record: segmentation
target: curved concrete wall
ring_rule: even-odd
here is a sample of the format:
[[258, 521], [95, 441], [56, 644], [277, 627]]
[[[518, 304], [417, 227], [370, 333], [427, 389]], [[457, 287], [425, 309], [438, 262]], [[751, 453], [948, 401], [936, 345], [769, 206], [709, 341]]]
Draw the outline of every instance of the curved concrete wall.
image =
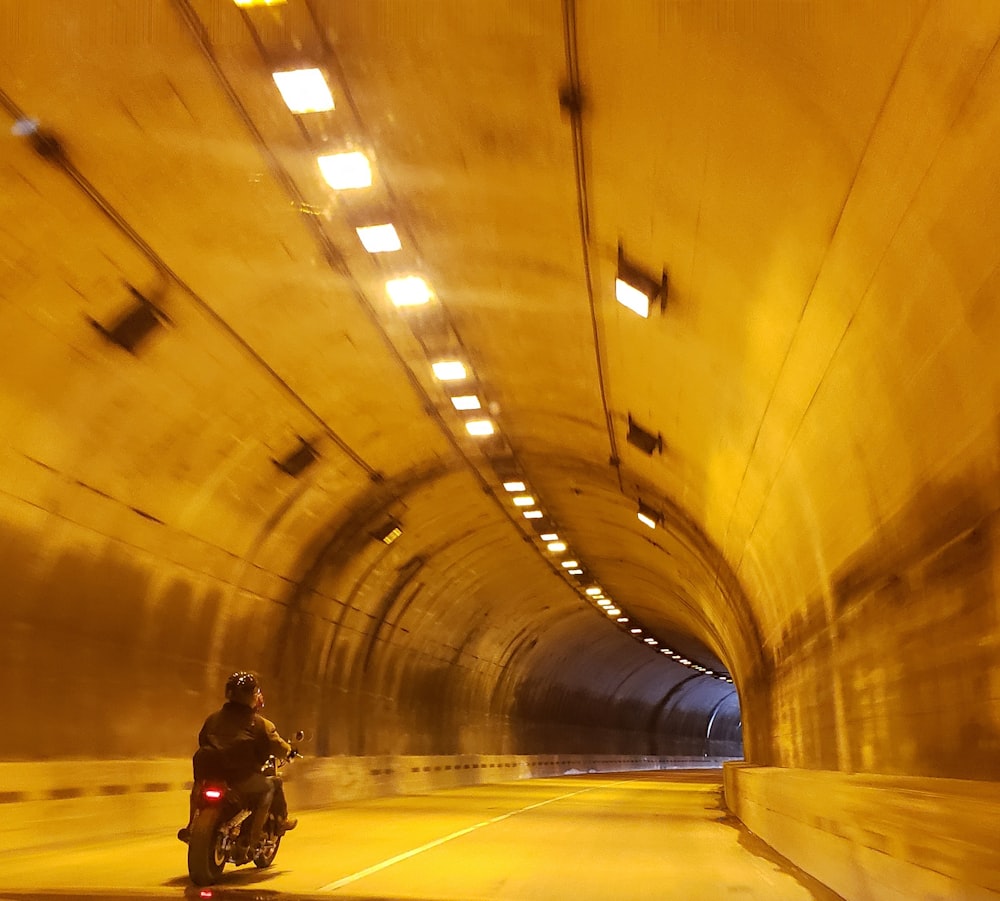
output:
[[[884, 4], [863, 19], [816, 6], [808, 23], [761, 11], [765, 27], [720, 34], [694, 3], [665, 14], [657, 4], [513, 5], [427, 30], [406, 20], [385, 28], [381, 4], [330, 5], [319, 21], [300, 0], [263, 20], [225, 0], [148, 0], [141, 41], [118, 41], [110, 13], [53, 0], [19, 7], [18, 28], [0, 33], [0, 105], [14, 134], [3, 145], [3, 272], [0, 281], [0, 674], [15, 722], [3, 758], [182, 756], [231, 668], [254, 666], [268, 678], [269, 709], [284, 728], [307, 727], [323, 755], [508, 753], [717, 754], [745, 739], [748, 760], [766, 766], [995, 781], [1000, 774], [998, 481], [1000, 193], [994, 138], [1000, 128], [999, 15], [989, 4]], [[397, 310], [384, 296], [388, 265], [362, 251], [354, 226], [391, 211], [407, 234], [399, 269], [419, 269], [436, 283], [435, 301], [418, 311]], [[270, 64], [296, 49], [320, 56], [343, 101], [328, 118], [295, 119], [275, 95]], [[450, 354], [464, 358], [500, 433], [484, 443], [471, 438], [428, 364]], [[345, 197], [319, 181], [316, 154], [345, 135], [378, 155], [372, 192]], [[650, 273], [670, 269], [667, 309], [641, 322], [614, 301], [619, 242]], [[569, 578], [501, 486], [512, 471], [522, 477], [585, 570], [585, 582]], [[739, 689], [667, 659], [598, 612], [582, 590], [598, 582], [653, 639], [734, 678]], [[403, 526], [400, 540], [385, 546], [377, 535], [390, 518]], [[649, 532], [634, 517], [640, 500], [660, 518]]]

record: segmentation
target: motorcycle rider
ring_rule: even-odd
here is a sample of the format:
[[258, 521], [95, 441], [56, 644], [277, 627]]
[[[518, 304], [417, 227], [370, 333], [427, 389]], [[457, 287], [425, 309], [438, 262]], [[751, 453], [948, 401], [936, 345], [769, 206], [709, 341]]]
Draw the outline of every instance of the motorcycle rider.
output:
[[224, 705], [206, 719], [199, 734], [199, 748], [193, 759], [195, 783], [191, 795], [191, 806], [188, 825], [178, 832], [178, 839], [189, 841], [199, 783], [206, 779], [222, 779], [243, 797], [254, 810], [249, 845], [243, 850], [246, 855], [259, 843], [269, 810], [273, 810], [278, 821], [278, 836], [297, 827], [298, 819], [289, 819], [281, 779], [276, 776], [265, 776], [260, 770], [271, 754], [279, 759], [286, 759], [292, 751], [291, 745], [280, 736], [274, 724], [259, 713], [265, 704], [257, 675], [251, 672], [239, 671], [231, 675], [226, 684]]

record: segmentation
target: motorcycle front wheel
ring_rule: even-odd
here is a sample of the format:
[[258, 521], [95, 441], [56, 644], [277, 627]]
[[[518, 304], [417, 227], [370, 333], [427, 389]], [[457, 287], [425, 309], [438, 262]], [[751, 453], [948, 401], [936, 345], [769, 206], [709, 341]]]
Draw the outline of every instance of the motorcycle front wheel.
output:
[[217, 809], [206, 809], [199, 812], [191, 827], [188, 848], [188, 867], [190, 878], [196, 885], [205, 886], [213, 884], [222, 874], [226, 860], [226, 854], [222, 846], [223, 834], [218, 830], [220, 811]]

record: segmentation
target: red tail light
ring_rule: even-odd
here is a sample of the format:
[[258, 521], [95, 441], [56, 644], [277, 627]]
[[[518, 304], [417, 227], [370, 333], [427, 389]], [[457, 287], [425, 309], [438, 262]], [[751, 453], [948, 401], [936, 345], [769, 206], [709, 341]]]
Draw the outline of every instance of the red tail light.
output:
[[223, 794], [223, 790], [216, 788], [205, 788], [202, 793], [204, 798], [211, 801], [216, 801], [222, 798]]

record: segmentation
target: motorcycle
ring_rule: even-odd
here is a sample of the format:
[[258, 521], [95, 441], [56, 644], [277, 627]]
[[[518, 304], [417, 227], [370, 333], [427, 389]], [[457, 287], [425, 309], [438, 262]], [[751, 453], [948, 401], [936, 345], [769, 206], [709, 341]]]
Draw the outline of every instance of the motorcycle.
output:
[[[191, 823], [187, 858], [189, 875], [193, 883], [199, 886], [211, 885], [219, 879], [227, 862], [239, 866], [252, 862], [258, 868], [267, 868], [273, 863], [281, 841], [280, 825], [273, 809], [269, 811], [262, 830], [260, 841], [252, 848], [248, 847], [253, 818], [253, 808], [233, 789], [222, 780], [205, 780], [200, 783], [195, 802], [194, 817]], [[287, 759], [279, 761], [272, 755], [260, 770], [266, 776], [276, 776], [279, 768], [301, 755], [294, 746]], [[295, 741], [302, 741], [304, 734], [300, 731], [295, 734]]]

